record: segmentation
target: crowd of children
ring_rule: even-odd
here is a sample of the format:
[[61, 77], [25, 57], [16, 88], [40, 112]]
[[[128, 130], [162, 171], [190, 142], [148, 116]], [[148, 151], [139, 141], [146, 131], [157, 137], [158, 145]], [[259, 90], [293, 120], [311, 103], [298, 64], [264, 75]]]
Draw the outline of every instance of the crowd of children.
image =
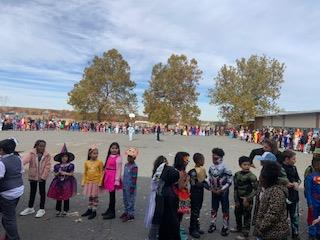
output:
[[[263, 148], [253, 150], [250, 157], [242, 156], [238, 159], [239, 169], [234, 175], [227, 166], [224, 159], [225, 153], [223, 149], [217, 148], [212, 149], [212, 163], [208, 171], [204, 168], [205, 158], [202, 153], [195, 153], [192, 157], [194, 164], [190, 171], [186, 171], [191, 156], [186, 152], [178, 152], [175, 156], [173, 166], [169, 166], [168, 160], [164, 156], [160, 156], [155, 160], [152, 172], [151, 191], [145, 218], [145, 224], [149, 231], [148, 240], [182, 240], [187, 239], [187, 234], [181, 226], [186, 214], [190, 214], [189, 233], [192, 237], [198, 239], [205, 233], [200, 227], [200, 214], [204, 198], [204, 190], [211, 192], [211, 218], [208, 233], [212, 233], [219, 228], [221, 236], [227, 236], [232, 232], [237, 233], [236, 239], [249, 239], [251, 233], [259, 240], [286, 240], [290, 234], [288, 217], [290, 221], [292, 239], [300, 239], [299, 218], [299, 186], [302, 182], [295, 166], [296, 160], [296, 153], [290, 150], [286, 150], [280, 154], [271, 140], [265, 140]], [[46, 143], [43, 139], [36, 141], [34, 148], [20, 159], [15, 151], [16, 142], [10, 138], [0, 142], [0, 209], [3, 215], [3, 225], [6, 232], [6, 239], [19, 239], [15, 217], [15, 208], [23, 191], [22, 179], [23, 165], [29, 164], [28, 178], [30, 185], [30, 195], [28, 207], [19, 214], [23, 216], [35, 213], [34, 202], [38, 186], [40, 194], [40, 207], [36, 214], [37, 219], [45, 216], [45, 206], [46, 196], [56, 201], [56, 217], [67, 216], [70, 209], [70, 199], [77, 194], [77, 182], [74, 176], [75, 167], [73, 163], [75, 155], [68, 151], [65, 143], [60, 153], [56, 154], [53, 159], [56, 163], [53, 168], [54, 177], [46, 195], [46, 183], [51, 171], [51, 156], [46, 150]], [[123, 165], [119, 144], [115, 142], [110, 145], [106, 159], [104, 163], [99, 159], [99, 149], [95, 146], [90, 147], [84, 166], [82, 181], [83, 193], [88, 199], [88, 210], [81, 215], [90, 219], [97, 217], [97, 209], [101, 192], [105, 191], [109, 193], [109, 204], [107, 210], [102, 215], [104, 219], [114, 219], [116, 215], [115, 207], [116, 201], [116, 191], [122, 190], [124, 210], [120, 217], [123, 222], [135, 220], [135, 201], [137, 189], [138, 167], [135, 161], [139, 153], [138, 149], [130, 148], [125, 151], [127, 162]], [[312, 164], [307, 168], [305, 175], [305, 195], [308, 205], [308, 232], [310, 240], [320, 239], [320, 149], [315, 149], [313, 156]], [[234, 213], [237, 225], [230, 229], [230, 204], [229, 195], [232, 184], [234, 189]], [[259, 179], [250, 171], [253, 158], [261, 162], [262, 168]], [[217, 226], [217, 218], [220, 205], [222, 209], [222, 227]]]

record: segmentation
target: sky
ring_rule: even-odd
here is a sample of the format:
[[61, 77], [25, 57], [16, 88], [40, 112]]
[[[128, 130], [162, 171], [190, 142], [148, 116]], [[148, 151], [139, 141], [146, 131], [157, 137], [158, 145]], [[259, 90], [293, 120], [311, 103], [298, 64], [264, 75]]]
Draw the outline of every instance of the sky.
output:
[[248, 57], [253, 54], [266, 55], [286, 63], [285, 80], [278, 103], [281, 108], [290, 111], [298, 111], [319, 109], [317, 98], [320, 90], [320, 73], [319, 69], [320, 51], [320, 1], [280, 0], [257, 1], [241, 0], [197, 0], [130, 0], [67, 0], [0, 0], [0, 105], [57, 109], [73, 109], [67, 103], [67, 94], [76, 82], [80, 81], [85, 67], [89, 64], [93, 57], [115, 47], [128, 62], [131, 68], [131, 79], [137, 83], [136, 92], [140, 103], [138, 112], [143, 113], [142, 94], [148, 86], [153, 65], [167, 60], [171, 54], [186, 54], [190, 59], [195, 58], [204, 74], [197, 89], [200, 93], [198, 104], [202, 111], [201, 120], [218, 120], [218, 106], [209, 105], [208, 89], [214, 86], [214, 78], [223, 64], [232, 65], [237, 58]]

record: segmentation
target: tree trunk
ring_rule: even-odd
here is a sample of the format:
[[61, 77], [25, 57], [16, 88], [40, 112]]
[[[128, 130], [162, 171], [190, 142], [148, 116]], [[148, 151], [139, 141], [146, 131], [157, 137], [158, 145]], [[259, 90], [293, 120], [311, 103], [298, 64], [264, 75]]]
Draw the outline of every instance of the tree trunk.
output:
[[103, 110], [99, 109], [98, 109], [96, 117], [98, 122], [101, 122], [101, 111]]

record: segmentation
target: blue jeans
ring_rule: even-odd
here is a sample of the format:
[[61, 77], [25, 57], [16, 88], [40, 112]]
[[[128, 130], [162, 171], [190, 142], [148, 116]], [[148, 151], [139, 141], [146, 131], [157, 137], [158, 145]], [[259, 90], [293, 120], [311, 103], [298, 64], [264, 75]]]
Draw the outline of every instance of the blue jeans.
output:
[[124, 188], [123, 191], [123, 200], [125, 209], [125, 213], [131, 216], [134, 216], [134, 212], [135, 198], [136, 192], [135, 190], [133, 191], [129, 189]]
[[12, 240], [18, 240], [20, 239], [17, 228], [16, 215], [16, 207], [19, 201], [19, 198], [12, 200], [8, 200], [0, 196], [0, 211], [2, 214], [2, 225], [6, 232], [6, 235], [7, 239]]

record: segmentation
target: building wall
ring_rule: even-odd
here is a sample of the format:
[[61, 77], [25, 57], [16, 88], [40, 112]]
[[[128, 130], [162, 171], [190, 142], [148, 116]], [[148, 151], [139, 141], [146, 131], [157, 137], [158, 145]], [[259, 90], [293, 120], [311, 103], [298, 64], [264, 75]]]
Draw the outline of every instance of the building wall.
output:
[[263, 120], [263, 126], [272, 126], [272, 117], [264, 117]]
[[316, 126], [316, 114], [303, 114], [299, 115], [289, 115], [285, 116], [285, 127], [302, 128], [315, 128]]
[[276, 116], [256, 117], [255, 120], [255, 128], [258, 129], [264, 127], [275, 127], [296, 128], [320, 128], [320, 113], [308, 113], [304, 114], [286, 115]]
[[283, 118], [284, 120], [283, 116], [276, 116], [272, 117], [273, 119], [272, 123], [273, 127], [284, 127], [284, 123]]

